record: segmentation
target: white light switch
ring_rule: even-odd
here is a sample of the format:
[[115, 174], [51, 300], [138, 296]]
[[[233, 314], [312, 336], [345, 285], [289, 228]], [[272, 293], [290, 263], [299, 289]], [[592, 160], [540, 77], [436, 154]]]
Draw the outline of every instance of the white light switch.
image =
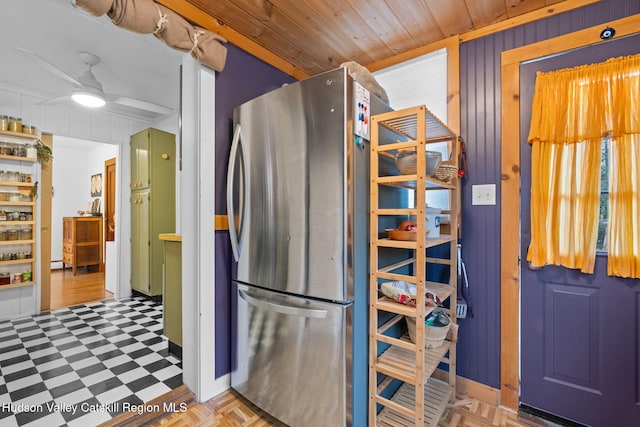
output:
[[483, 185], [472, 185], [472, 205], [496, 205], [496, 191], [495, 184], [485, 184]]

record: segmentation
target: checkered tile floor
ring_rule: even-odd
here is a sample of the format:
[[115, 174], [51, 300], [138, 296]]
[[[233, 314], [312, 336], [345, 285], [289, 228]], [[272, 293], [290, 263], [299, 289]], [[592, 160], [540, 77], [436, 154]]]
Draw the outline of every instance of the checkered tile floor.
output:
[[130, 299], [87, 304], [21, 319], [0, 322], [0, 427], [9, 426], [95, 426], [122, 412], [143, 410], [142, 404], [182, 385], [182, 365], [180, 360], [168, 353], [167, 339], [162, 335], [162, 305], [144, 298], [135, 297]]

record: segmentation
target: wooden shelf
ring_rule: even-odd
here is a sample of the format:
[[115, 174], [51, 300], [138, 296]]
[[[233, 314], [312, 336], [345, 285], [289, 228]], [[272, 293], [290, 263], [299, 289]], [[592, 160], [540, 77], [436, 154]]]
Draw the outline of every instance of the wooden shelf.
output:
[[[459, 180], [444, 182], [422, 173], [408, 175], [380, 176], [380, 160], [394, 157], [401, 150], [423, 151], [430, 143], [447, 141], [452, 158], [457, 160], [459, 148], [457, 136], [423, 106], [371, 116], [370, 197], [371, 202], [370, 215], [370, 295], [369, 342], [370, 352], [369, 375], [369, 416], [372, 424], [384, 426], [436, 426], [449, 402], [455, 394], [456, 342], [445, 341], [437, 348], [432, 349], [411, 342], [407, 334], [399, 336], [399, 324], [404, 316], [423, 319], [437, 308], [444, 312], [456, 323], [457, 264], [456, 256]], [[449, 191], [449, 206], [441, 213], [450, 217], [452, 234], [442, 234], [437, 237], [429, 237], [422, 223], [428, 212], [421, 208], [410, 208], [406, 205], [388, 206], [388, 202], [379, 199], [381, 189], [398, 194], [397, 201], [410, 190], [415, 190], [415, 206], [426, 206], [427, 194], [431, 189]], [[432, 292], [442, 301], [449, 300], [449, 308], [425, 306], [412, 307], [404, 305], [382, 295], [379, 285], [387, 281], [399, 280], [414, 284], [418, 296], [422, 297], [427, 292]], [[380, 229], [380, 217], [411, 216], [417, 218], [416, 241], [390, 240]], [[432, 265], [449, 265], [447, 283], [427, 282], [428, 272]], [[447, 383], [430, 378], [438, 366], [443, 361], [450, 366]], [[427, 249], [446, 244], [449, 252], [441, 258], [427, 253]], [[383, 396], [383, 391], [397, 386], [395, 379], [403, 383], [390, 400]], [[426, 166], [422, 157], [418, 157], [416, 166], [420, 172]], [[416, 326], [418, 336], [424, 332], [424, 322], [420, 320]], [[401, 249], [405, 251], [391, 251], [387, 249]], [[377, 355], [377, 349], [385, 350]], [[378, 405], [384, 408], [378, 413]]]
[[11, 284], [5, 285], [0, 285], [0, 292], [1, 290], [10, 289], [24, 287], [31, 286], [35, 284], [35, 281], [31, 281], [27, 282], [24, 282]]
[[30, 225], [35, 225], [35, 221], [33, 220], [29, 220], [31, 221], [0, 221], [0, 226], [11, 226]]
[[4, 136], [15, 137], [28, 140], [36, 141], [37, 139], [37, 135], [30, 134], [21, 132], [6, 131], [0, 130], [0, 136]]
[[[454, 140], [456, 136], [448, 127], [423, 105], [381, 114], [375, 116], [378, 122], [378, 124], [394, 132], [397, 136], [411, 140], [416, 140], [423, 126], [427, 142], [437, 142]], [[379, 147], [384, 147], [384, 144]]]
[[31, 239], [29, 240], [8, 240], [0, 241], [0, 246], [12, 245], [35, 244], [35, 240]]
[[[386, 238], [381, 238], [376, 241], [376, 245], [383, 247], [395, 248], [410, 249], [416, 249], [417, 247], [416, 241], [409, 241], [393, 240]], [[454, 236], [441, 234], [440, 236], [435, 238], [431, 238], [427, 237], [425, 240], [425, 248], [434, 247], [445, 243], [449, 243], [455, 240]]]
[[[397, 175], [391, 176], [380, 177], [377, 184], [409, 189], [416, 190], [418, 187], [417, 183], [418, 177], [417, 175]], [[454, 189], [457, 187], [457, 183], [448, 183], [432, 177], [424, 177], [424, 188], [428, 190], [449, 189]]]
[[0, 186], [7, 186], [26, 187], [33, 187], [35, 183], [31, 182], [10, 181], [0, 181]]
[[1, 155], [0, 153], [0, 160], [20, 161], [29, 162], [33, 162], [31, 163], [37, 162], [37, 158], [30, 158], [18, 156], [6, 155]]
[[22, 259], [6, 261], [0, 261], [0, 266], [7, 265], [27, 264], [32, 264], [36, 261], [33, 257], [28, 259]]
[[32, 202], [10, 201], [0, 201], [0, 206], [34, 206], [35, 204], [35, 202], [31, 201]]
[[[436, 427], [446, 408], [448, 402], [452, 395], [453, 389], [446, 383], [430, 378], [424, 388], [424, 426]], [[415, 421], [411, 418], [399, 413], [386, 406], [377, 416], [377, 426], [391, 426], [404, 427], [415, 426]], [[405, 382], [391, 398], [392, 402], [404, 408], [411, 409], [415, 401], [415, 387]]]
[[34, 135], [20, 132], [4, 131], [0, 130], [0, 136], [4, 136], [15, 137], [29, 140], [36, 141], [37, 139], [37, 135]]

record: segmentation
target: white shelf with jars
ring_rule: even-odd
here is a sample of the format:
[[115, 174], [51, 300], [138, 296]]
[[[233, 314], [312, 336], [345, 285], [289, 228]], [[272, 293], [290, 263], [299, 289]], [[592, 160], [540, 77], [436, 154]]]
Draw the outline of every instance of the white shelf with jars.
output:
[[[32, 286], [37, 283], [35, 275], [37, 259], [37, 181], [36, 176], [38, 172], [37, 161], [37, 137], [33, 128], [29, 127], [25, 133], [12, 130], [0, 130], [0, 301], [4, 298], [2, 292], [9, 289]], [[3, 129], [4, 118], [0, 117], [0, 129]]]

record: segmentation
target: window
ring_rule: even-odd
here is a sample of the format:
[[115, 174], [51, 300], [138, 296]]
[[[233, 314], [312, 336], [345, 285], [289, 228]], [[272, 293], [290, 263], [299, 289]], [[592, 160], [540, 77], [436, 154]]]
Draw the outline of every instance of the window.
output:
[[601, 154], [601, 168], [600, 205], [599, 210], [598, 233], [596, 248], [597, 252], [607, 252], [609, 243], [608, 234], [609, 210], [609, 140], [605, 139], [602, 143]]

